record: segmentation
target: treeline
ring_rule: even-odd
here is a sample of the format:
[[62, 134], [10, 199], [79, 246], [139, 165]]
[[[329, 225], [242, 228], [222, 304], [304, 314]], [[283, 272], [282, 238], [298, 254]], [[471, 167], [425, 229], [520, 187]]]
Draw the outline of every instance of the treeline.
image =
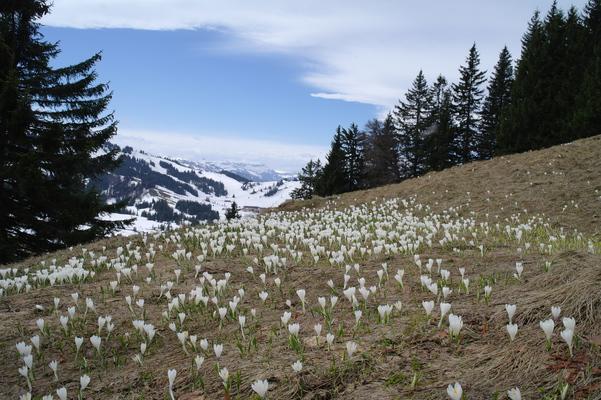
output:
[[601, 133], [601, 0], [589, 0], [581, 14], [574, 6], [565, 12], [554, 4], [544, 17], [536, 11], [523, 38], [520, 58], [515, 64], [507, 47], [503, 48], [488, 80], [486, 71], [481, 68], [479, 54], [475, 43], [470, 49], [465, 62], [459, 69], [459, 82], [451, 83], [441, 75], [430, 85], [422, 71], [418, 73], [409, 90], [382, 122], [376, 118], [367, 122], [362, 130], [355, 123], [346, 128], [338, 126], [324, 163], [310, 160], [299, 175], [302, 186], [291, 194], [295, 198], [310, 198], [314, 195], [325, 196], [383, 185], [476, 160], [483, 160], [499, 155], [538, 149]]
[[162, 222], [168, 222], [181, 223], [183, 220], [192, 224], [196, 224], [202, 221], [211, 221], [219, 219], [219, 213], [213, 210], [210, 204], [202, 204], [197, 202], [185, 200], [179, 200], [175, 206], [175, 210], [171, 207], [167, 201], [163, 199], [159, 199], [150, 203], [146, 203], [144, 208], [150, 208], [141, 212], [141, 216], [145, 217], [151, 220]]

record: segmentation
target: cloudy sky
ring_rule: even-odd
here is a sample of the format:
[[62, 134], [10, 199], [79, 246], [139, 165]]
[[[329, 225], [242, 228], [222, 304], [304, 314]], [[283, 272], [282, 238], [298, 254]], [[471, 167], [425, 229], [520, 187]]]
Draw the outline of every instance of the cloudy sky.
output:
[[[431, 81], [440, 73], [454, 81], [470, 46], [475, 42], [480, 50], [483, 69], [491, 70], [502, 47], [507, 44], [515, 59], [519, 54], [520, 39], [534, 10], [547, 11], [552, 0], [428, 0], [423, 1], [377, 0], [302, 0], [54, 0], [53, 12], [43, 19], [43, 32], [49, 40], [60, 40], [63, 52], [57, 63], [72, 63], [102, 49], [104, 59], [98, 67], [100, 78], [110, 82], [114, 95], [112, 105], [121, 123], [117, 143], [134, 145], [155, 153], [199, 159], [262, 162], [279, 169], [296, 170], [310, 158], [324, 155], [336, 125], [361, 124], [388, 111], [403, 94], [421, 68]], [[558, 1], [563, 9], [573, 5], [581, 8], [586, 0]]]

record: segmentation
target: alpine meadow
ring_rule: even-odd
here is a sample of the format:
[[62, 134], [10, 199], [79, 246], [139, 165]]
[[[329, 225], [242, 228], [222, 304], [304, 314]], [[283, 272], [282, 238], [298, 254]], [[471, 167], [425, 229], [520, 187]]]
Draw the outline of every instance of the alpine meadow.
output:
[[262, 1], [2, 0], [0, 4], [0, 353], [0, 399], [39, 400], [363, 399], [468, 400], [601, 400], [601, 0], [460, 1], [454, 2]]

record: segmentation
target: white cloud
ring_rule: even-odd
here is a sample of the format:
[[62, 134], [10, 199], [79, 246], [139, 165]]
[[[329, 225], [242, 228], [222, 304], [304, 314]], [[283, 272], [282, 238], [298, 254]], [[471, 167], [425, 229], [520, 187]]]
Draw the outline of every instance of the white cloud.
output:
[[[308, 67], [301, 79], [316, 90], [316, 97], [374, 104], [384, 110], [393, 105], [410, 84], [421, 67], [431, 80], [440, 72], [455, 80], [457, 67], [463, 62], [468, 49], [474, 41], [479, 45], [484, 69], [491, 69], [502, 46], [507, 44], [514, 55], [519, 51], [521, 36], [534, 9], [538, 6], [544, 11], [550, 6], [550, 0], [506, 0], [500, 1], [464, 0], [435, 0], [415, 2], [386, 0], [306, 0], [300, 1], [274, 0], [54, 0], [53, 12], [42, 21], [51, 26], [86, 28], [185, 29], [219, 29], [230, 33], [236, 41], [227, 50], [262, 51], [285, 53], [306, 59]], [[585, 0], [577, 0], [575, 5], [582, 6]], [[569, 6], [571, 2], [559, 1], [562, 6]]]
[[193, 134], [120, 129], [118, 134], [112, 141], [121, 146], [128, 145], [148, 152], [152, 154], [181, 158], [193, 161], [228, 161], [264, 164], [269, 167], [282, 171], [295, 172], [305, 165], [309, 159], [322, 158], [328, 149], [320, 146], [286, 143], [268, 140], [260, 140], [220, 135], [203, 135]]

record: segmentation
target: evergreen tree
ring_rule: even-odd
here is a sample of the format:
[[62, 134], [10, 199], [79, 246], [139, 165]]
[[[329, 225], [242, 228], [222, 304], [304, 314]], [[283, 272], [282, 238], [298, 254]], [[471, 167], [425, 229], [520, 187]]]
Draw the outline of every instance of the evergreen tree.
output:
[[240, 219], [239, 208], [236, 202], [234, 201], [228, 209], [225, 214], [225, 216], [228, 221], [234, 219]]
[[345, 168], [347, 187], [346, 191], [353, 191], [362, 187], [364, 183], [365, 162], [364, 157], [364, 151], [365, 135], [359, 130], [357, 125], [353, 123], [348, 129], [343, 129], [342, 131], [341, 142], [342, 150], [345, 156]]
[[420, 175], [423, 171], [425, 167], [424, 140], [426, 134], [431, 125], [429, 118], [431, 114], [432, 104], [432, 94], [422, 71], [420, 70], [411, 87], [405, 95], [405, 101], [399, 101], [399, 104], [395, 106], [394, 115], [398, 136], [400, 159], [402, 167], [402, 175], [405, 177], [414, 177]]
[[568, 64], [574, 61], [566, 59], [568, 46], [566, 34], [566, 21], [563, 11], [559, 9], [554, 1], [546, 17], [544, 25], [545, 42], [543, 48], [543, 68], [540, 72], [542, 76], [537, 77], [541, 97], [539, 113], [530, 117], [537, 119], [537, 130], [535, 134], [534, 148], [546, 147], [568, 141], [569, 134], [566, 134], [566, 128], [567, 116], [572, 114], [573, 98], [566, 90], [570, 85], [570, 73]]
[[461, 66], [459, 70], [460, 76], [459, 83], [453, 85], [453, 98], [454, 116], [457, 124], [454, 145], [457, 158], [460, 163], [465, 163], [475, 159], [475, 142], [478, 132], [483, 91], [482, 86], [485, 81], [485, 71], [481, 71], [479, 68], [480, 61], [478, 52], [474, 43], [469, 52], [465, 66]]
[[584, 10], [583, 35], [584, 49], [582, 53], [587, 55], [588, 59], [584, 65], [584, 69], [582, 81], [576, 96], [574, 114], [572, 118], [572, 128], [575, 137], [586, 137], [601, 134], [601, 0], [589, 0]]
[[536, 11], [530, 21], [527, 30], [522, 39], [521, 56], [517, 64], [514, 83], [511, 96], [512, 100], [507, 111], [507, 118], [502, 121], [497, 145], [498, 151], [505, 154], [515, 152], [525, 151], [535, 147], [534, 134], [537, 130], [537, 122], [535, 116], [539, 114], [540, 86], [536, 79], [542, 79], [543, 69], [543, 61], [545, 37], [543, 24], [540, 18], [540, 13]]
[[316, 161], [310, 160], [298, 176], [301, 186], [291, 192], [291, 198], [296, 199], [311, 199], [316, 192], [317, 185], [322, 173], [322, 167], [320, 159]]
[[[583, 66], [587, 65], [594, 45], [583, 26], [577, 11], [574, 7], [565, 15], [554, 3], [542, 22], [537, 12], [533, 18], [523, 41], [522, 54], [517, 66], [511, 105], [508, 110], [507, 118], [502, 124], [499, 139], [500, 150], [505, 153], [518, 152], [546, 147], [570, 141], [578, 137], [577, 131], [581, 131], [585, 120], [584, 114], [592, 115], [583, 111], [588, 103], [587, 86], [584, 82]], [[594, 78], [591, 82], [591, 87], [595, 87]], [[593, 110], [592, 114], [599, 114]]]
[[502, 118], [511, 100], [511, 93], [513, 81], [513, 67], [510, 53], [505, 46], [501, 52], [488, 86], [488, 92], [482, 108], [481, 119], [481, 124], [476, 143], [477, 159], [491, 159], [495, 153], [496, 145], [496, 139], [498, 135]]
[[346, 158], [345, 153], [342, 148], [342, 129], [339, 125], [333, 139], [331, 144], [331, 148], [326, 158], [326, 162], [323, 168], [323, 172], [317, 182], [316, 188], [316, 193], [321, 196], [328, 196], [345, 192], [348, 188], [348, 183], [346, 179]]
[[448, 86], [446, 78], [440, 75], [437, 79], [432, 88], [433, 105], [430, 120], [432, 125], [430, 127], [424, 144], [426, 161], [425, 162], [427, 170], [441, 170], [453, 165], [453, 154], [451, 153], [453, 141], [454, 128], [452, 118], [452, 94]]
[[372, 187], [390, 184], [400, 181], [398, 147], [396, 133], [393, 116], [389, 113], [383, 123], [376, 119], [369, 121], [366, 125], [367, 142], [366, 157], [366, 174], [367, 186]]
[[563, 122], [560, 143], [573, 140], [580, 137], [578, 130], [573, 124], [574, 111], [582, 107], [578, 102], [582, 89], [586, 90], [584, 84], [587, 68], [593, 60], [593, 47], [597, 44], [594, 39], [589, 37], [585, 24], [576, 7], [572, 6], [567, 13], [565, 24], [565, 48], [562, 63], [564, 66], [562, 74], [564, 79], [559, 78], [558, 82], [561, 86], [560, 92], [564, 100], [565, 109], [562, 118]]
[[117, 132], [112, 113], [104, 113], [112, 96], [107, 85], [97, 83], [94, 68], [101, 56], [97, 54], [78, 64], [60, 68], [53, 67], [50, 62], [60, 54], [58, 44], [45, 41], [39, 30], [38, 20], [49, 12], [49, 4], [43, 0], [3, 0], [0, 4], [0, 210], [0, 263], [15, 260], [34, 253], [49, 251], [87, 241], [103, 236], [122, 224], [100, 220], [99, 214], [118, 210], [122, 204], [107, 205], [96, 191], [85, 186], [87, 181], [114, 168], [118, 163], [116, 151], [101, 151], [106, 143]]

